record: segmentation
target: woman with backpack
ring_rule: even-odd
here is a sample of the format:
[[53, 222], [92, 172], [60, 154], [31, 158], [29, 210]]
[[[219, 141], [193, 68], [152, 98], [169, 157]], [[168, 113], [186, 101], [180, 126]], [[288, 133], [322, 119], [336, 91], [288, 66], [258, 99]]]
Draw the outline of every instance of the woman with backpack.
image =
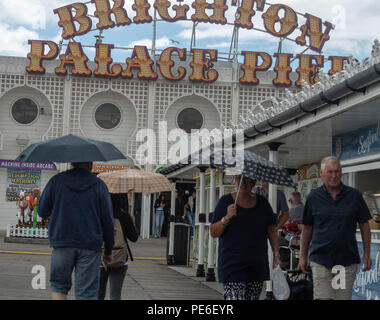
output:
[[110, 281], [110, 300], [121, 300], [121, 294], [122, 288], [128, 267], [128, 255], [133, 262], [132, 254], [128, 245], [128, 240], [135, 242], [138, 240], [138, 235], [135, 228], [133, 218], [128, 212], [128, 194], [110, 194], [112, 199], [114, 221], [115, 235], [115, 243], [112, 251], [113, 263], [108, 266], [102, 263], [100, 273], [100, 280], [98, 296], [98, 300], [105, 300], [107, 282]]

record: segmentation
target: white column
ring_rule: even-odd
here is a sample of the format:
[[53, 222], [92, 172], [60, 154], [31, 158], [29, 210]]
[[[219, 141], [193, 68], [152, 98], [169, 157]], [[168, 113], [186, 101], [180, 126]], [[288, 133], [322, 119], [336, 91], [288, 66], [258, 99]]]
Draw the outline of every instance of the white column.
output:
[[[65, 136], [71, 133], [70, 130], [71, 115], [72, 95], [72, 82], [71, 69], [69, 66], [68, 71], [68, 72], [64, 79], [64, 87], [63, 108], [62, 131], [62, 136]], [[58, 166], [59, 171], [61, 172], [65, 171], [69, 169], [69, 164], [65, 163], [60, 163]], [[75, 134], [77, 133], [72, 133]]]
[[6, 237], [9, 238], [11, 234], [11, 227], [13, 227], [9, 224], [7, 224], [6, 233]]
[[[268, 200], [274, 212], [277, 214], [277, 185], [271, 184], [269, 184], [269, 189]], [[275, 163], [278, 163], [278, 151], [269, 151], [269, 160]]]
[[199, 237], [198, 250], [198, 265], [196, 275], [198, 277], [204, 277], [205, 275], [204, 264], [204, 236], [206, 216], [205, 211], [205, 175], [206, 167], [200, 167], [200, 197], [199, 220], [199, 234], [198, 239]]
[[[215, 281], [214, 260], [214, 238], [211, 236], [210, 227], [209, 232], [208, 253], [208, 268], [207, 272], [206, 281]], [[216, 171], [215, 169], [211, 169], [210, 176], [210, 199], [209, 222], [211, 223], [210, 219], [210, 215], [213, 214], [214, 208], [215, 210], [216, 200]]]
[[160, 195], [156, 193], [154, 194], [153, 195], [153, 213], [151, 218], [150, 221], [152, 228], [152, 233], [154, 236], [155, 232], [155, 212], [154, 205], [159, 196]]
[[150, 221], [151, 201], [151, 195], [142, 194], [142, 199], [143, 203], [142, 214], [141, 236], [144, 239], [149, 239], [150, 233]]
[[218, 171], [219, 177], [219, 198], [221, 198], [224, 194], [224, 186], [223, 182], [224, 176], [224, 171], [223, 169], [219, 169], [219, 173]]
[[62, 125], [63, 127], [62, 134], [67, 136], [70, 132], [70, 117], [71, 109], [72, 89], [71, 69], [69, 67], [68, 74], [65, 76], [64, 81], [64, 91], [63, 112], [63, 121]]
[[[270, 275], [270, 280], [266, 282], [267, 299], [271, 299], [273, 297], [272, 290], [272, 274], [273, 268], [272, 270], [273, 260], [273, 252], [268, 239], [268, 255]], [[276, 214], [278, 214], [277, 209], [277, 185], [269, 184], [269, 189], [268, 200], [273, 210]], [[282, 143], [270, 143], [269, 146], [270, 149], [269, 154], [269, 160], [277, 164], [278, 162], [278, 149], [281, 144]]]
[[348, 186], [355, 188], [356, 187], [357, 173], [358, 172], [349, 172], [348, 175]]
[[196, 206], [195, 219], [195, 223], [199, 223], [199, 214], [200, 210], [199, 212], [200, 206], [200, 189], [197, 189], [196, 192]]
[[[175, 212], [176, 191], [171, 191], [171, 209], [169, 221], [170, 222], [169, 231], [169, 242], [167, 265], [172, 265], [175, 263], [174, 258], [174, 232]], [[172, 185], [175, 189], [176, 187], [176, 182], [172, 180]]]
[[238, 83], [239, 83], [240, 73], [240, 66], [238, 62], [238, 55], [237, 57], [238, 49], [238, 28], [235, 28], [235, 40], [234, 59], [232, 63], [233, 68], [232, 69], [232, 109], [231, 120], [235, 123], [237, 123], [239, 119], [239, 101], [240, 87]]

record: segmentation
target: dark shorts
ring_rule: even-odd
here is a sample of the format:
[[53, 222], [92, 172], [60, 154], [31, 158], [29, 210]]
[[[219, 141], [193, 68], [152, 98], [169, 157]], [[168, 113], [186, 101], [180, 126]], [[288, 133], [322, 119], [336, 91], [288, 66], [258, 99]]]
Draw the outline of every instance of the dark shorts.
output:
[[99, 267], [100, 263], [101, 253], [97, 251], [73, 248], [54, 248], [51, 257], [51, 264], [50, 277], [51, 289], [53, 293], [59, 293], [67, 295], [72, 286], [72, 274], [75, 269], [75, 296], [77, 300], [98, 300], [99, 275], [100, 273]]

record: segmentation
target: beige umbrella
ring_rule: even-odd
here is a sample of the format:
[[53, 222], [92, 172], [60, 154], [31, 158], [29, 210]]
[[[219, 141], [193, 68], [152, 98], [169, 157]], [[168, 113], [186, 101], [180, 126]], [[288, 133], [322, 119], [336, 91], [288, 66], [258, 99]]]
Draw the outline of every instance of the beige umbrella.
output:
[[110, 193], [126, 193], [130, 192], [141, 193], [147, 193], [147, 194], [160, 192], [165, 191], [175, 191], [175, 189], [167, 178], [163, 175], [140, 170], [130, 169], [127, 169], [110, 172], [102, 173], [97, 176], [104, 181], [108, 188]]

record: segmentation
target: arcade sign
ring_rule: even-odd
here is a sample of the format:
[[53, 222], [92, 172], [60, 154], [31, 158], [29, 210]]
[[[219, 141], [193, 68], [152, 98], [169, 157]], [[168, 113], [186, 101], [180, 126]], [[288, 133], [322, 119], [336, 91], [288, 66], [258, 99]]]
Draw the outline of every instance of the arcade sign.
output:
[[[304, 79], [311, 86], [320, 80], [316, 75], [319, 68], [324, 68], [324, 56], [319, 54], [326, 43], [330, 38], [329, 33], [334, 28], [332, 24], [308, 13], [305, 14], [306, 22], [298, 30], [299, 24], [297, 14], [291, 7], [283, 4], [266, 4], [266, 0], [231, 0], [231, 6], [237, 6], [237, 14], [232, 24], [240, 28], [253, 29], [252, 19], [256, 14], [256, 10], [263, 13], [261, 17], [267, 33], [279, 38], [285, 38], [297, 31], [301, 33], [294, 40], [299, 45], [308, 47], [318, 54], [297, 54], [295, 58], [299, 60], [299, 66], [296, 70], [298, 78], [294, 85], [301, 86]], [[59, 55], [60, 65], [54, 69], [57, 75], [66, 75], [68, 65], [72, 68], [71, 72], [74, 76], [117, 78], [131, 79], [135, 77], [133, 70], [138, 70], [137, 75], [138, 79], [153, 80], [158, 79], [158, 74], [153, 67], [154, 62], [149, 55], [147, 47], [138, 45], [134, 47], [131, 57], [127, 58], [125, 68], [119, 63], [114, 64], [111, 55], [114, 45], [97, 42], [95, 61], [97, 68], [93, 71], [87, 67], [88, 59], [80, 42], [69, 42], [65, 54], [61, 54], [58, 44], [52, 41], [36, 40], [29, 40], [30, 50], [27, 56], [30, 62], [25, 71], [32, 74], [44, 74], [43, 61], [56, 59]], [[98, 21], [95, 27], [99, 30], [136, 24], [149, 23], [153, 20], [148, 11], [151, 6], [147, 0], [136, 0], [127, 2], [136, 13], [134, 17], [129, 17], [125, 8], [125, 0], [114, 0], [111, 8], [111, 0], [90, 0], [96, 7], [94, 15]], [[62, 38], [67, 40], [90, 32], [93, 24], [86, 3], [77, 2], [54, 10], [59, 18], [58, 25], [63, 29]], [[218, 71], [212, 67], [218, 59], [218, 50], [193, 48], [191, 52], [192, 59], [189, 65], [192, 72], [187, 78], [193, 82], [213, 83], [218, 79]], [[241, 84], [258, 85], [257, 72], [269, 70], [273, 64], [272, 56], [266, 52], [256, 51], [241, 51], [244, 61], [241, 67], [241, 76], [239, 80]], [[205, 22], [224, 25], [228, 23], [225, 14], [229, 7], [226, 0], [194, 0], [191, 6], [196, 10], [189, 19], [194, 22]], [[163, 50], [156, 63], [157, 69], [163, 78], [172, 81], [180, 81], [186, 77], [187, 71], [183, 66], [175, 67], [174, 56], [181, 61], [186, 61], [187, 52], [185, 48], [170, 47]], [[153, 5], [162, 21], [173, 22], [188, 19], [189, 6], [173, 0], [156, 0]], [[293, 84], [289, 77], [292, 71], [291, 60], [295, 55], [287, 53], [275, 53], [276, 63], [273, 69], [275, 73], [274, 85], [288, 87]], [[331, 66], [328, 74], [332, 75], [343, 70], [344, 62], [350, 58], [339, 56], [330, 56]], [[176, 13], [170, 15], [169, 8]], [[264, 12], [266, 5], [268, 9]]]

